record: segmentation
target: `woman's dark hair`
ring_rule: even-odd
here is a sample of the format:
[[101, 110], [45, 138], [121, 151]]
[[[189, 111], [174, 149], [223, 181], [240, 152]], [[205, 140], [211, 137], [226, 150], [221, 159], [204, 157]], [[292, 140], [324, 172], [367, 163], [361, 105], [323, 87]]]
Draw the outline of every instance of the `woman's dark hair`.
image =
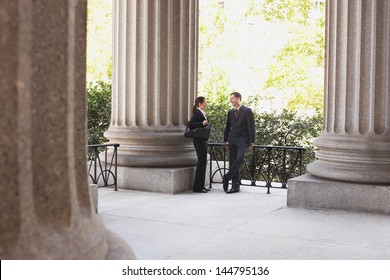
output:
[[196, 98], [195, 101], [195, 105], [193, 106], [192, 113], [194, 114], [199, 104], [203, 103], [205, 101], [205, 97], [201, 96], [200, 96]]

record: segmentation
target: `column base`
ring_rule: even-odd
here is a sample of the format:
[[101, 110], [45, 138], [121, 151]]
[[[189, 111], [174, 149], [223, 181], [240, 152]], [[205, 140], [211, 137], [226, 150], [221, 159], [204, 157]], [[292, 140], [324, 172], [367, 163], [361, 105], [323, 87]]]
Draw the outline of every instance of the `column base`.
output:
[[296, 207], [319, 208], [334, 209], [352, 211], [375, 212], [379, 213], [390, 214], [390, 185], [363, 184], [347, 182], [335, 181], [317, 178], [309, 174], [288, 180], [288, 185], [287, 206]]
[[91, 197], [91, 204], [94, 209], [94, 212], [97, 213], [98, 213], [98, 185], [96, 184], [89, 184], [89, 188]]
[[118, 166], [117, 174], [118, 176], [118, 188], [145, 191], [165, 193], [172, 194], [187, 191], [192, 189], [193, 181], [194, 181], [195, 167], [171, 168], [130, 167]]
[[106, 230], [108, 249], [106, 257], [106, 260], [135, 260], [136, 256], [134, 252], [127, 242], [121, 237], [115, 233], [109, 230]]

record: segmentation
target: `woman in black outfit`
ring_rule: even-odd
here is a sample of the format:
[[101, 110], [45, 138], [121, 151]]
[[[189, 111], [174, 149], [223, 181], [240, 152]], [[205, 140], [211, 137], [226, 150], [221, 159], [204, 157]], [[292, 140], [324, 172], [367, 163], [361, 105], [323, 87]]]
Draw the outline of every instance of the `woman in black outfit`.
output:
[[[198, 160], [197, 164], [196, 169], [195, 177], [193, 187], [193, 191], [199, 193], [207, 193], [209, 190], [204, 187], [205, 183], [205, 175], [207, 163], [207, 140], [202, 139], [198, 138], [194, 138], [193, 141], [194, 147], [196, 151]], [[193, 114], [191, 118], [188, 126], [192, 129], [205, 126], [209, 123], [208, 122], [205, 110], [207, 105], [206, 98], [201, 96], [200, 96], [195, 99], [195, 104], [193, 107]]]

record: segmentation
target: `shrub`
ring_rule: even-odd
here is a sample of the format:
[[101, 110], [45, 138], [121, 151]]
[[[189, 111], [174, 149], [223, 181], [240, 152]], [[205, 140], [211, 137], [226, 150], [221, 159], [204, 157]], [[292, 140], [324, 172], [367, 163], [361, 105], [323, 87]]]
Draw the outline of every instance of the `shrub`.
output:
[[111, 105], [111, 84], [103, 81], [98, 81], [94, 83], [90, 83], [87, 90], [88, 106], [88, 130], [87, 135], [88, 145], [97, 144], [101, 144], [107, 142], [107, 140], [103, 134], [108, 128], [110, 123]]

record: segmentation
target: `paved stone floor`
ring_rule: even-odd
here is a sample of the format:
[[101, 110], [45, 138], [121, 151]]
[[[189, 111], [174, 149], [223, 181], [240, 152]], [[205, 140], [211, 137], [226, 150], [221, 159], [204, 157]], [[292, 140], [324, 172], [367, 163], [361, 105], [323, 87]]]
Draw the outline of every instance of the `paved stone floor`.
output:
[[114, 191], [110, 188], [99, 188], [99, 213], [107, 228], [117, 233], [129, 243], [139, 260], [316, 260], [390, 260], [390, 216], [370, 213], [357, 213], [333, 210], [306, 209], [286, 207], [287, 190], [272, 189], [269, 195], [264, 188], [242, 187], [241, 193], [225, 194], [221, 185], [216, 184], [208, 194], [188, 192], [173, 195], [125, 190]]

